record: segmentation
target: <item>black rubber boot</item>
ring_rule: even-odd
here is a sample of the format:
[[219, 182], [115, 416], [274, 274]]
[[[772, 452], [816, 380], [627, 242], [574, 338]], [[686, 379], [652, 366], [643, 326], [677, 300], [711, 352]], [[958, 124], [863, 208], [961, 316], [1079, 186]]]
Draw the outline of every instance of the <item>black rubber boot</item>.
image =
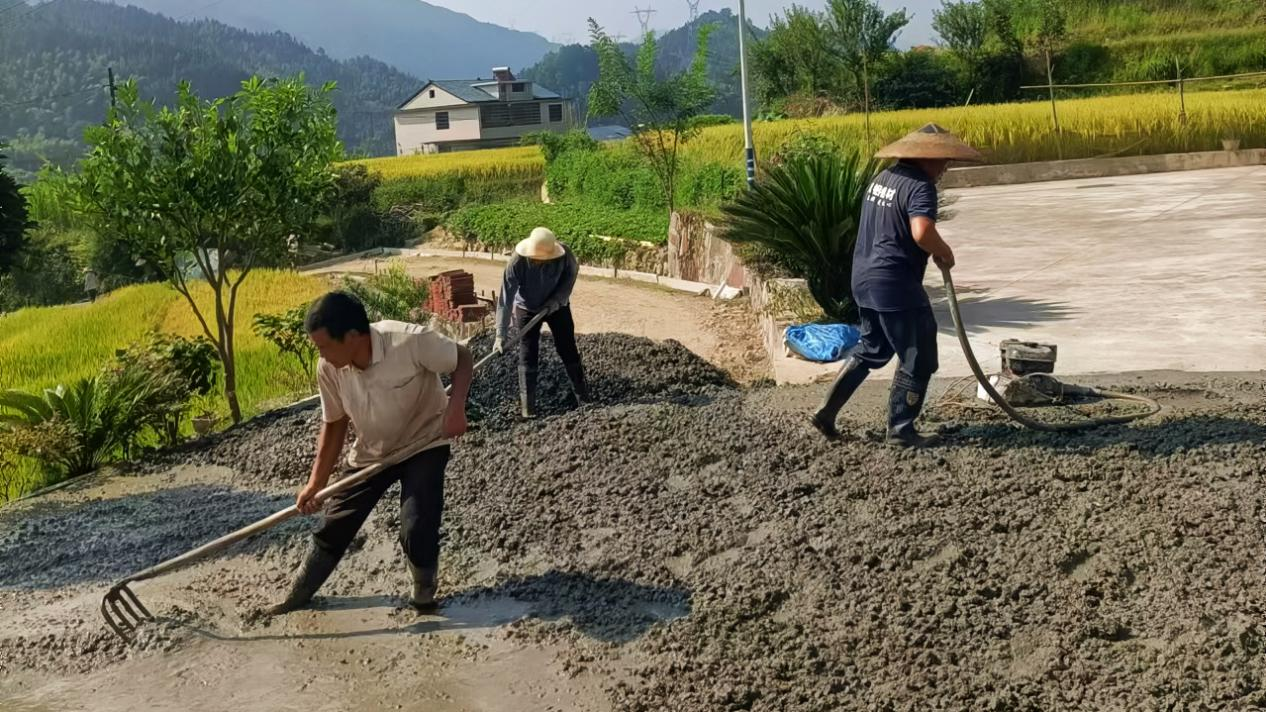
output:
[[531, 419], [536, 417], [536, 400], [538, 373], [536, 369], [519, 368], [519, 377], [521, 410], [522, 418]]
[[419, 568], [409, 562], [408, 566], [413, 582], [410, 606], [420, 611], [427, 611], [437, 609], [437, 569], [431, 568], [427, 569]]
[[931, 447], [940, 444], [940, 436], [926, 436], [919, 434], [915, 427], [915, 423], [924, 405], [929, 384], [925, 381], [919, 381], [898, 370], [893, 381], [889, 404], [889, 423], [887, 439], [889, 443], [905, 447], [918, 448]]
[[581, 363], [575, 363], [571, 364], [564, 364], [565, 369], [571, 383], [575, 398], [578, 405], [588, 402], [590, 398], [583, 367]]
[[869, 375], [870, 369], [860, 360], [850, 357], [844, 363], [821, 407], [811, 418], [810, 422], [817, 430], [830, 440], [838, 440], [841, 436], [835, 425], [839, 412]]
[[307, 558], [299, 570], [286, 599], [266, 610], [269, 615], [282, 615], [306, 607], [319, 589], [332, 573], [340, 560], [341, 556], [331, 554], [314, 546], [309, 553]]

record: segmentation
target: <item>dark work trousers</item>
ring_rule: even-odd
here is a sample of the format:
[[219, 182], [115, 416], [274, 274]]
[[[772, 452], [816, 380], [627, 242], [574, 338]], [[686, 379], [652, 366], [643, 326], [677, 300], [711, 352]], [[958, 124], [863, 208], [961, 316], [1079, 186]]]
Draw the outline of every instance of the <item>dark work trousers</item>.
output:
[[872, 370], [884, 367], [895, 355], [899, 361], [899, 371], [918, 383], [929, 381], [939, 367], [937, 343], [937, 322], [930, 306], [910, 310], [883, 312], [860, 308], [861, 342], [851, 354]]
[[[580, 357], [576, 341], [573, 317], [569, 306], [563, 306], [542, 321], [549, 326], [557, 352], [563, 364], [568, 366], [580, 363]], [[532, 373], [538, 370], [540, 338], [542, 325], [538, 323], [531, 331], [523, 332], [523, 327], [537, 315], [517, 306], [514, 311], [514, 322], [516, 330], [522, 335], [519, 347], [520, 357], [520, 368]]]
[[833, 424], [838, 413], [872, 370], [884, 367], [896, 355], [900, 365], [893, 382], [889, 405], [889, 432], [896, 433], [911, 431], [922, 408], [931, 377], [939, 368], [937, 345], [937, 323], [930, 306], [910, 310], [883, 312], [859, 307], [861, 326], [861, 342], [849, 355], [816, 417], [822, 422]]
[[328, 500], [321, 524], [313, 536], [315, 546], [336, 557], [342, 556], [373, 509], [392, 484], [399, 481], [401, 485], [400, 541], [406, 557], [417, 569], [437, 569], [439, 553], [439, 533], [443, 507], [445, 470], [450, 454], [448, 445], [424, 451], [400, 464], [390, 467], [356, 486], [335, 495]]

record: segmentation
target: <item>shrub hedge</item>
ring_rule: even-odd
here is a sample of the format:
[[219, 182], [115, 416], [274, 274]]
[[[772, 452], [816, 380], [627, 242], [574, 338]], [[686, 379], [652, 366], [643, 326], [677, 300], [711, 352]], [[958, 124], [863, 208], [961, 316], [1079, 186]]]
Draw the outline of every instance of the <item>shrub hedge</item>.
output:
[[[617, 262], [641, 241], [661, 244], [666, 243], [669, 217], [666, 211], [623, 210], [586, 203], [544, 203], [512, 202], [498, 205], [473, 205], [462, 208], [449, 215], [446, 226], [456, 236], [469, 242], [478, 242], [489, 248], [506, 249], [528, 236], [533, 228], [543, 226], [550, 228], [566, 243], [582, 263], [603, 264]], [[622, 239], [604, 240], [596, 236], [605, 236]]]

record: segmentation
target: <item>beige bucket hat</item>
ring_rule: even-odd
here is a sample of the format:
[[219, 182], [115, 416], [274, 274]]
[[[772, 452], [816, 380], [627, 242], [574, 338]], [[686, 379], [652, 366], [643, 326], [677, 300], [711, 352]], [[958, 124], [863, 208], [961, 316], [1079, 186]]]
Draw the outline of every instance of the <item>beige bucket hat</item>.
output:
[[515, 253], [522, 257], [539, 260], [551, 260], [560, 258], [565, 255], [565, 249], [552, 231], [544, 227], [537, 227], [532, 232], [529, 237], [516, 244]]
[[944, 128], [934, 123], [930, 123], [899, 140], [883, 148], [874, 155], [878, 158], [944, 160], [967, 162], [984, 162], [984, 156], [977, 150]]

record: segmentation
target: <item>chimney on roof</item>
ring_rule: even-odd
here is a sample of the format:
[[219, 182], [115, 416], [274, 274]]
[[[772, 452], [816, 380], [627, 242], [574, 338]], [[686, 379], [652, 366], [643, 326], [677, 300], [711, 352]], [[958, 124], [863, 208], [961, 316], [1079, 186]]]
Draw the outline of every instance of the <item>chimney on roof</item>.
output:
[[492, 69], [494, 78], [499, 82], [512, 81], [516, 79], [508, 67], [496, 67]]

